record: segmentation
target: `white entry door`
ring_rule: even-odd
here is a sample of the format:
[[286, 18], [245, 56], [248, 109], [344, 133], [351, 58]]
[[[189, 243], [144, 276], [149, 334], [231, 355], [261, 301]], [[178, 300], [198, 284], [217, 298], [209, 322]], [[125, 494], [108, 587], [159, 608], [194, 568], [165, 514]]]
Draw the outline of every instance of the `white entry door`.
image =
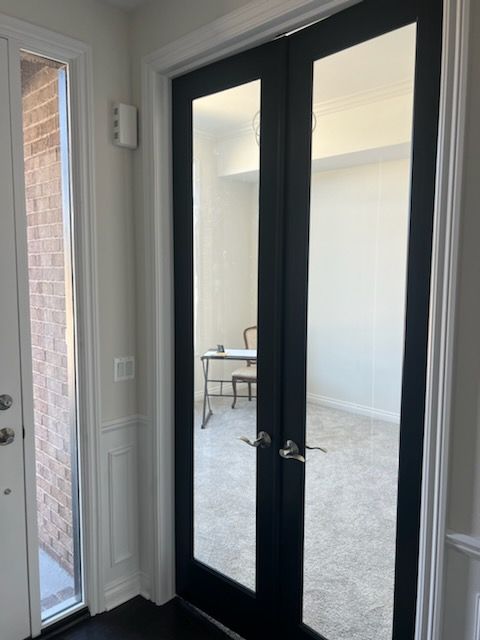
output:
[[8, 45], [6, 40], [0, 38], [0, 205], [1, 219], [0, 242], [0, 459], [0, 631], [1, 640], [22, 640], [30, 635], [30, 621], [28, 587], [24, 462], [18, 303], [16, 263], [12, 149], [8, 56]]

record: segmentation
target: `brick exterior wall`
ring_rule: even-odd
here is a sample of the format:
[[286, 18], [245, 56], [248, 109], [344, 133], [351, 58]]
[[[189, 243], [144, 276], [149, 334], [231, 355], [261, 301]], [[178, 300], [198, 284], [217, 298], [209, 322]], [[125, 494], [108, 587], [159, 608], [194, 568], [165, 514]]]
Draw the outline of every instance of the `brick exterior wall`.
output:
[[22, 81], [28, 256], [32, 346], [38, 520], [40, 544], [46, 552], [72, 574], [73, 570], [71, 448], [69, 387], [67, 353], [68, 323], [65, 290], [64, 233], [61, 186], [61, 169], [58, 88], [58, 64], [29, 54], [22, 54]]

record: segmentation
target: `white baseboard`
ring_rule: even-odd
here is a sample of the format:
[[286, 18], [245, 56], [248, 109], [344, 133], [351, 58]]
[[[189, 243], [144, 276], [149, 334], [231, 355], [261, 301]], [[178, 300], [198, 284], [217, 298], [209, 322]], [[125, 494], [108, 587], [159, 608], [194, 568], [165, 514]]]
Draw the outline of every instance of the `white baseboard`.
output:
[[400, 421], [400, 416], [398, 413], [386, 411], [369, 406], [355, 403], [347, 401], [339, 400], [321, 395], [311, 393], [307, 393], [307, 401], [322, 406], [348, 412], [398, 424]]
[[108, 611], [124, 603], [138, 595], [142, 594], [141, 575], [139, 572], [132, 575], [120, 578], [109, 583], [105, 588], [105, 608]]
[[148, 600], [152, 600], [151, 589], [151, 577], [144, 572], [139, 572], [140, 582], [140, 595], [144, 598]]

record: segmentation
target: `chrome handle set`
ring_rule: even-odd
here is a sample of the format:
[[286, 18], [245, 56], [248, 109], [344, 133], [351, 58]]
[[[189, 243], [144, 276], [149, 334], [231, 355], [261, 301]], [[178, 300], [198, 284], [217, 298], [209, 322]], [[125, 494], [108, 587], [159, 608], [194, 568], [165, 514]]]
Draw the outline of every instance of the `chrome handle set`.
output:
[[257, 438], [253, 442], [245, 436], [240, 436], [239, 439], [249, 445], [255, 448], [268, 448], [271, 444], [271, 438], [268, 433], [264, 431], [260, 431]]
[[[299, 453], [298, 445], [293, 440], [287, 440], [284, 445], [284, 448], [279, 450], [279, 455], [283, 458], [291, 460], [296, 460], [305, 464], [305, 457]], [[268, 433], [264, 431], [260, 431], [257, 438], [252, 442], [247, 436], [240, 436], [239, 439], [254, 448], [267, 448], [271, 446], [271, 438]]]
[[305, 457], [299, 453], [299, 449], [297, 444], [291, 440], [287, 440], [285, 443], [284, 448], [279, 450], [279, 455], [286, 459], [296, 460], [300, 462], [305, 463]]

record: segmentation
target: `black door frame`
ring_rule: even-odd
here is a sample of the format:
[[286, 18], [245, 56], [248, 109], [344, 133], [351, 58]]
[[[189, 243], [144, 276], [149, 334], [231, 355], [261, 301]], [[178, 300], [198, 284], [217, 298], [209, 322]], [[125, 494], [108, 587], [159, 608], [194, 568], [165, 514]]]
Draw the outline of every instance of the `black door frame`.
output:
[[[417, 22], [417, 59], [415, 85], [410, 235], [408, 264], [404, 370], [402, 393], [394, 631], [394, 640], [414, 638], [417, 582], [431, 260], [440, 69], [442, 6], [440, 0], [366, 0], [298, 33], [182, 76], [173, 81], [173, 180], [175, 301], [176, 539], [177, 593], [247, 638], [267, 637], [279, 631], [293, 638], [320, 637], [301, 623], [303, 528], [304, 465], [281, 460], [277, 451], [287, 437], [295, 440], [304, 452], [305, 438], [305, 377], [309, 204], [310, 193], [311, 95], [313, 61], [410, 23]], [[270, 371], [261, 383], [257, 413], [258, 427], [272, 434], [272, 448], [257, 451], [257, 596], [193, 558], [193, 406], [184, 400], [193, 394], [193, 348], [192, 99], [257, 79], [262, 79], [261, 160], [259, 254], [259, 371]]]
[[[283, 346], [283, 423], [285, 439], [293, 439], [305, 452], [307, 315], [311, 156], [311, 119], [313, 62], [324, 57], [409, 24], [417, 23], [409, 241], [408, 254], [404, 355], [402, 388], [397, 520], [397, 547], [395, 577], [393, 639], [399, 640], [413, 639], [415, 630], [420, 520], [431, 266], [442, 39], [442, 3], [438, 0], [365, 0], [324, 21], [292, 36], [289, 51], [288, 104], [287, 111], [285, 235], [288, 239], [285, 249], [285, 294], [284, 319], [286, 340]], [[281, 608], [290, 612], [293, 622], [289, 632], [291, 638], [319, 638], [318, 634], [302, 624], [303, 560], [303, 545], [305, 466], [285, 460], [282, 465], [282, 520], [281, 524], [282, 586]]]
[[[213, 64], [176, 79], [172, 83], [174, 251], [175, 302], [175, 364], [176, 562], [177, 593], [226, 625], [249, 638], [262, 638], [272, 628], [275, 602], [278, 597], [270, 585], [278, 585], [277, 571], [279, 504], [279, 458], [274, 445], [280, 441], [280, 364], [279, 357], [282, 332], [280, 311], [282, 286], [281, 269], [283, 214], [283, 180], [284, 162], [286, 42], [278, 40]], [[258, 304], [258, 353], [257, 369], [262, 382], [258, 385], [257, 426], [271, 435], [274, 444], [268, 449], [251, 450], [257, 457], [256, 562], [256, 594], [194, 559], [193, 554], [193, 481], [194, 427], [193, 404], [184, 400], [193, 396], [194, 385], [193, 370], [194, 355], [193, 332], [193, 171], [192, 100], [251, 81], [261, 79], [261, 124], [259, 209]]]

